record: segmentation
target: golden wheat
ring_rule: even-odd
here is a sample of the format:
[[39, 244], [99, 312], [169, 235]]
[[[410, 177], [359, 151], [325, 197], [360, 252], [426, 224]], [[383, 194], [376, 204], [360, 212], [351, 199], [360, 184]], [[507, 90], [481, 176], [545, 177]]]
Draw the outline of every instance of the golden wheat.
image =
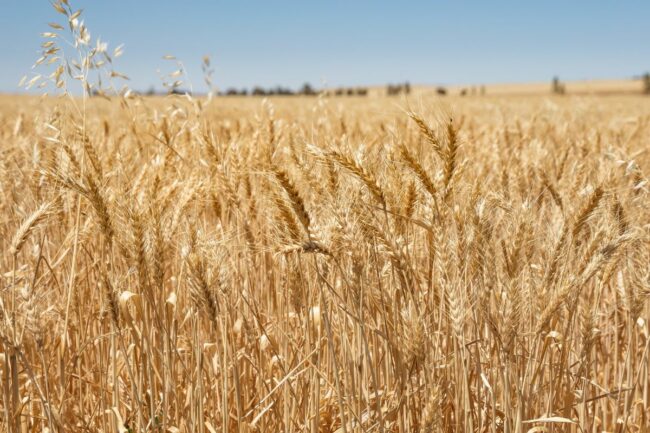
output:
[[[455, 97], [422, 99], [419, 113], [399, 111], [386, 98], [239, 98], [148, 98], [126, 95], [102, 98], [56, 98], [0, 97], [0, 249], [0, 431], [196, 432], [405, 432], [646, 431], [650, 430], [649, 309], [650, 212], [646, 173], [650, 168], [650, 100], [639, 96], [577, 97]], [[75, 14], [65, 2], [54, 3], [67, 18]]]

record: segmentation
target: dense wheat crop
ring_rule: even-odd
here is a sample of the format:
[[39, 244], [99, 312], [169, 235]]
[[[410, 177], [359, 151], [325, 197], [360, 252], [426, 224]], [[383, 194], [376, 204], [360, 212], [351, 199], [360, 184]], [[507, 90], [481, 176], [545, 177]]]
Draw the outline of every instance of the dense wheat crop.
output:
[[0, 429], [18, 432], [146, 432], [405, 432], [648, 431], [650, 402], [649, 311], [646, 300], [650, 294], [647, 172], [650, 168], [650, 99], [639, 97], [489, 97], [410, 100], [375, 98], [216, 98], [209, 102], [178, 97], [106, 101], [93, 97], [80, 112], [72, 100], [0, 98]]

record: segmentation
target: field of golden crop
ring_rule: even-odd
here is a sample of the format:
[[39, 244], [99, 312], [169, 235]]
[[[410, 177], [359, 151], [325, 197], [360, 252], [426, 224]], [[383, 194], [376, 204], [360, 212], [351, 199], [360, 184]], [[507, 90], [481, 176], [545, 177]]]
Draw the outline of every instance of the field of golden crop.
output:
[[87, 101], [0, 96], [0, 430], [18, 432], [482, 432], [643, 432], [650, 428], [650, 268], [650, 219], [647, 174], [650, 169], [650, 98], [639, 96], [575, 97], [486, 97], [412, 99], [309, 97], [279, 98], [216, 98], [209, 102], [178, 97]]

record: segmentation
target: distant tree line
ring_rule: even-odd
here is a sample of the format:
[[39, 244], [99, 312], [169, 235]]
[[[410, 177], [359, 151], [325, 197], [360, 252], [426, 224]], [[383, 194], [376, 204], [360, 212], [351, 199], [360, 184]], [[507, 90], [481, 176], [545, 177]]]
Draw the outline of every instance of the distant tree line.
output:
[[[256, 86], [249, 90], [245, 88], [239, 89], [232, 87], [217, 93], [221, 96], [246, 96], [250, 95], [257, 96], [290, 96], [294, 95], [311, 96], [317, 95], [321, 92], [310, 85], [309, 83], [305, 83], [302, 87], [297, 90], [282, 86], [278, 86], [266, 89], [260, 86]], [[325, 90], [323, 93], [328, 96], [368, 96], [368, 88], [364, 87], [350, 87], [348, 88], [340, 87], [335, 89]], [[386, 95], [391, 96], [401, 95], [402, 94], [407, 95], [411, 93], [411, 86], [409, 82], [405, 82], [400, 84], [388, 84], [386, 87]], [[166, 92], [158, 92], [152, 87], [144, 92], [135, 92], [149, 96], [169, 94], [193, 94], [189, 90], [174, 88]], [[555, 94], [561, 95], [566, 93], [566, 88], [564, 83], [556, 76], [552, 78], [551, 87], [551, 92]], [[485, 95], [486, 91], [485, 86], [476, 87], [462, 88], [459, 92], [460, 96], [473, 95]], [[643, 84], [643, 93], [650, 95], [650, 73], [647, 72], [640, 76], [633, 76], [635, 80], [641, 79]], [[437, 95], [444, 96], [448, 94], [448, 91], [445, 87], [439, 86], [435, 89]], [[92, 91], [90, 96], [99, 96], [98, 92]]]
[[[288, 87], [278, 86], [269, 88], [265, 88], [260, 86], [255, 86], [251, 89], [230, 87], [222, 91], [217, 92], [217, 95], [222, 96], [246, 96], [250, 95], [255, 96], [296, 95], [300, 95], [315, 96], [320, 92], [308, 83], [306, 83], [296, 91]], [[155, 88], [151, 87], [145, 92], [141, 93], [148, 96], [172, 94], [193, 94], [188, 90], [176, 88], [163, 92], [158, 92]], [[200, 96], [202, 95], [195, 92], [193, 96]]]
[[[260, 86], [254, 86], [251, 90], [231, 88], [219, 93], [219, 95], [226, 96], [245, 96], [249, 95], [256, 96], [314, 96], [319, 95], [320, 91], [311, 86], [309, 83], [305, 83], [301, 88], [295, 91], [289, 87], [278, 86], [271, 88], [264, 88]], [[353, 87], [349, 88], [339, 88], [322, 91], [326, 96], [368, 96], [368, 89], [365, 87]]]
[[[408, 81], [402, 84], [388, 84], [386, 88], [386, 94], [389, 96], [393, 96], [402, 94], [406, 95], [410, 94], [411, 90], [411, 86]], [[485, 86], [477, 87], [473, 86], [468, 88], [462, 88], [459, 92], [460, 96], [473, 95], [485, 95]], [[448, 89], [443, 86], [439, 86], [435, 88], [436, 95], [441, 96], [446, 96], [448, 93]]]
[[[305, 83], [301, 88], [296, 91], [287, 87], [279, 86], [266, 89], [260, 86], [254, 86], [250, 92], [250, 95], [257, 96], [290, 96], [294, 95], [313, 96], [317, 95], [319, 93], [310, 83]], [[244, 96], [249, 94], [246, 89], [239, 91], [238, 93], [236, 89], [229, 89], [222, 95], [240, 95]]]
[[471, 96], [478, 95], [485, 95], [485, 86], [475, 87], [477, 86], [471, 86], [473, 87], [465, 88], [461, 88], [459, 93], [461, 97], [462, 96], [473, 95]]
[[230, 88], [218, 93], [222, 96], [245, 96], [249, 95], [256, 96], [291, 96], [295, 95], [314, 96], [319, 93], [311, 84], [305, 83], [300, 89], [296, 90], [287, 87], [279, 86], [270, 88], [266, 88], [259, 86], [254, 86], [251, 90], [245, 89]]
[[386, 90], [386, 94], [389, 96], [396, 96], [402, 94], [406, 95], [410, 94], [411, 90], [411, 87], [409, 82], [404, 82], [406, 83], [398, 84], [388, 84]]
[[353, 88], [338, 88], [326, 91], [325, 94], [329, 96], [368, 96], [368, 89], [364, 87], [355, 87]]

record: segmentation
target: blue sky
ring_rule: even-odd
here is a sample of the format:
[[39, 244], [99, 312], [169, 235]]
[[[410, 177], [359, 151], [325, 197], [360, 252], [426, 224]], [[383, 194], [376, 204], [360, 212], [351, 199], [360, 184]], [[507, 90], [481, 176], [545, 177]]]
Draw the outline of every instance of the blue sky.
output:
[[[650, 1], [423, 1], [399, 2], [355, 0], [310, 1], [134, 0], [70, 0], [74, 9], [83, 8], [85, 21], [94, 38], [99, 36], [113, 47], [125, 43], [125, 54], [118, 60], [116, 69], [130, 76], [132, 88], [145, 90], [151, 86], [162, 88], [156, 69], [170, 71], [171, 66], [160, 57], [170, 53], [183, 60], [196, 90], [202, 87], [200, 64], [203, 55], [210, 55], [215, 69], [214, 81], [219, 88], [284, 85], [295, 88], [308, 81], [316, 86], [369, 85], [405, 81], [418, 84], [440, 84], [547, 81], [555, 74], [566, 80], [593, 78], [627, 78], [650, 69]], [[40, 33], [48, 30], [46, 23], [61, 19], [46, 0], [5, 1], [0, 14], [0, 92], [15, 92], [19, 81], [39, 55]]]

